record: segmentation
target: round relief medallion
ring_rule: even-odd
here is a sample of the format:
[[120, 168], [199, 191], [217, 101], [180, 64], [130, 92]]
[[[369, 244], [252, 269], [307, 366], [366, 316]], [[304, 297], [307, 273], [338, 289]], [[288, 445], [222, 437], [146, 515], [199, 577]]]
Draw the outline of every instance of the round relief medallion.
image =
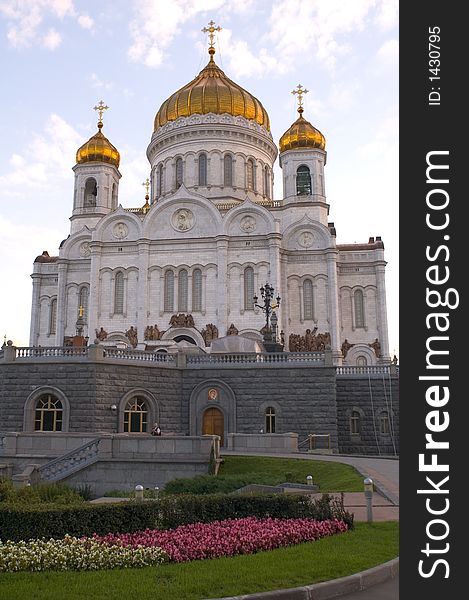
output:
[[308, 231], [306, 231], [299, 234], [298, 241], [299, 245], [305, 248], [311, 247], [313, 245], [314, 237], [312, 233]]
[[91, 252], [89, 242], [86, 241], [81, 244], [79, 249], [80, 255], [84, 257], [88, 257], [89, 256]]
[[128, 234], [128, 227], [125, 223], [121, 222], [119, 222], [113, 226], [113, 235], [118, 239], [124, 239]]
[[184, 232], [190, 230], [194, 225], [195, 220], [192, 212], [188, 209], [183, 208], [176, 211], [173, 215], [171, 221], [174, 228], [178, 231]]
[[254, 217], [250, 215], [246, 215], [241, 219], [240, 223], [240, 227], [243, 231], [248, 233], [254, 231], [256, 228], [256, 221]]

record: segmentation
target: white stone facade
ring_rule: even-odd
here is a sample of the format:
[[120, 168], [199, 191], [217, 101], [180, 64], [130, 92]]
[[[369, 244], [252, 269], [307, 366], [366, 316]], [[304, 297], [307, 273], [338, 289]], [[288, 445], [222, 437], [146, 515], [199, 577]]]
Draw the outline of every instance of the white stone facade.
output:
[[[233, 323], [239, 334], [260, 340], [265, 319], [263, 313], [252, 305], [252, 295], [268, 281], [281, 297], [278, 330], [283, 332], [287, 351], [290, 334], [305, 336], [306, 330], [330, 334], [330, 342], [336, 364], [371, 364], [389, 360], [384, 272], [386, 263], [381, 239], [371, 239], [367, 244], [336, 245], [334, 224], [328, 222], [329, 206], [326, 202], [324, 176], [326, 153], [318, 149], [286, 150], [279, 159], [283, 172], [283, 199], [273, 201], [273, 166], [278, 151], [268, 130], [241, 117], [226, 115], [196, 115], [166, 124], [154, 133], [147, 152], [151, 167], [151, 206], [147, 212], [120, 207], [118, 196], [119, 171], [113, 166], [97, 162], [75, 165], [75, 191], [70, 236], [62, 243], [58, 257], [39, 256], [34, 263], [32, 312], [30, 345], [62, 346], [65, 338], [75, 335], [80, 304], [84, 307], [84, 334], [92, 343], [101, 327], [107, 334], [105, 344], [130, 344], [127, 333], [131, 327], [137, 331], [138, 348], [146, 348], [145, 331], [154, 324], [164, 333], [154, 345], [170, 347], [176, 339], [189, 339], [209, 352], [201, 333], [210, 324], [215, 325], [221, 338]], [[307, 166], [311, 177], [308, 193], [297, 194], [297, 173], [300, 166]], [[170, 324], [171, 317], [179, 312], [192, 316], [194, 324]], [[97, 181], [96, 198], [87, 198], [90, 177]], [[226, 155], [231, 163], [231, 171], [227, 176]], [[377, 339], [380, 345], [379, 351], [371, 345]]]

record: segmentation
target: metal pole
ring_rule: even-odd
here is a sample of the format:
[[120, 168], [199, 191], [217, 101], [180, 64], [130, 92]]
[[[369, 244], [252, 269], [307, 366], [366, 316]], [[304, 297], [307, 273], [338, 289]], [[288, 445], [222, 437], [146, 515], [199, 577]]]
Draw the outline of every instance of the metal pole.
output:
[[373, 480], [370, 478], [365, 478], [364, 481], [364, 493], [366, 502], [367, 512], [367, 522], [372, 524], [373, 520], [372, 500], [373, 496]]

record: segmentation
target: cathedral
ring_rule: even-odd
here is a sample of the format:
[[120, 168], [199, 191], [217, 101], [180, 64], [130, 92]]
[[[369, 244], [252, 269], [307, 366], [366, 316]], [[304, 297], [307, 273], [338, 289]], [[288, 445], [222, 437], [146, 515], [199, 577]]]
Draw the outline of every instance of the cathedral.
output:
[[[208, 64], [193, 80], [168, 96], [156, 113], [147, 155], [151, 167], [143, 206], [126, 208], [119, 194], [119, 151], [103, 133], [103, 116], [107, 107], [102, 101], [95, 107], [98, 115], [97, 132], [77, 150], [70, 232], [60, 245], [57, 257], [45, 251], [34, 260], [30, 347], [64, 347], [79, 339], [88, 345], [171, 353], [187, 347], [201, 353], [216, 352], [216, 340], [226, 339], [228, 349], [262, 348], [265, 316], [256, 298], [267, 283], [274, 291], [275, 339], [285, 352], [331, 351], [333, 365], [356, 366], [390, 363], [387, 325], [384, 246], [380, 236], [361, 243], [337, 244], [335, 224], [329, 220], [325, 175], [327, 154], [325, 136], [304, 117], [302, 85], [293, 90], [298, 100], [298, 117], [276, 143], [271, 134], [269, 116], [261, 101], [226, 76], [216, 63], [211, 26]], [[273, 167], [278, 155], [282, 176], [282, 198], [274, 200]]]

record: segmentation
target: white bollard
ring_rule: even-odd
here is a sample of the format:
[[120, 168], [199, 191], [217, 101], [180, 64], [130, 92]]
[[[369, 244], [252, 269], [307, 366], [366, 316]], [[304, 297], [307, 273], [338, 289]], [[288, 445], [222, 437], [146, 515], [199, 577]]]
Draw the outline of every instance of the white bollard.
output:
[[143, 501], [144, 497], [144, 489], [142, 485], [136, 485], [135, 488], [135, 497], [137, 501]]
[[372, 523], [373, 521], [372, 501], [373, 495], [373, 480], [370, 478], [366, 478], [364, 481], [364, 493], [366, 501], [367, 513], [367, 519], [368, 523]]
[[309, 474], [306, 478], [308, 486], [309, 485], [313, 485], [313, 477], [310, 475]]

